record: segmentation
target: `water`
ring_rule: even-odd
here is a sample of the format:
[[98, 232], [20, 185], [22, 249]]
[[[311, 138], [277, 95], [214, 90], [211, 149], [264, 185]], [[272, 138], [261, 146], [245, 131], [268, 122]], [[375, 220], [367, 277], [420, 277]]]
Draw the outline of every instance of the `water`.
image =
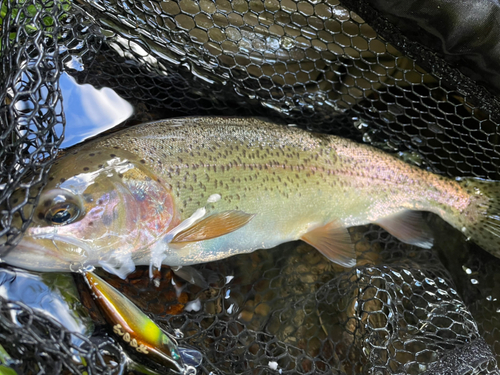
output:
[[[94, 329], [93, 323], [87, 312], [80, 302], [80, 298], [71, 274], [58, 274], [54, 273], [50, 274], [40, 274], [3, 266], [0, 270], [0, 297], [9, 300], [18, 301], [56, 320], [70, 332], [76, 332], [85, 335], [90, 335]], [[73, 345], [78, 346], [83, 342], [72, 335]], [[16, 315], [14, 312], [11, 316], [13, 323], [18, 324]]]
[[[134, 112], [132, 105], [120, 97], [116, 92], [109, 88], [103, 88], [99, 90], [88, 84], [78, 84], [74, 78], [64, 72], [61, 74], [59, 82], [63, 97], [63, 103], [66, 119], [66, 124], [63, 143], [60, 148], [66, 148], [82, 142], [87, 139], [93, 137], [110, 129], [128, 119]], [[62, 132], [62, 124], [55, 128], [59, 134]]]

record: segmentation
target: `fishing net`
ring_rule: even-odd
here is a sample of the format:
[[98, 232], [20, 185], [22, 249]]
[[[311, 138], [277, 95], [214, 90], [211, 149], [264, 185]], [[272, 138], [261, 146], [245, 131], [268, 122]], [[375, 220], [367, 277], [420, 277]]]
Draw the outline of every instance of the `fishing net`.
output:
[[[499, 180], [499, 125], [497, 31], [498, 4], [484, 0], [462, 5], [436, 0], [401, 4], [390, 1], [198, 0], [79, 0], [1, 0], [0, 81], [0, 254], [13, 250], [30, 221], [40, 191], [61, 144], [66, 110], [58, 80], [65, 73], [82, 83], [111, 88], [133, 105], [136, 112], [126, 125], [182, 115], [263, 116], [283, 124], [294, 124], [314, 131], [335, 134], [373, 145], [421, 167], [451, 177], [464, 175]], [[177, 332], [178, 344], [199, 350], [205, 356], [199, 373], [230, 374], [401, 374], [498, 374], [497, 361], [500, 357], [500, 261], [465, 239], [441, 219], [428, 215], [437, 241], [432, 251], [404, 245], [376, 226], [350, 228], [358, 257], [357, 267], [348, 270], [330, 263], [305, 243], [293, 243], [196, 267], [211, 284], [206, 290], [180, 282], [165, 266], [156, 287], [141, 269], [124, 281], [105, 275], [168, 332]], [[9, 356], [0, 359], [19, 373], [115, 373], [123, 371], [126, 356], [112, 339], [101, 332], [76, 348], [63, 326], [21, 303], [0, 299], [0, 343]], [[23, 198], [9, 199], [15, 189], [22, 189]]]

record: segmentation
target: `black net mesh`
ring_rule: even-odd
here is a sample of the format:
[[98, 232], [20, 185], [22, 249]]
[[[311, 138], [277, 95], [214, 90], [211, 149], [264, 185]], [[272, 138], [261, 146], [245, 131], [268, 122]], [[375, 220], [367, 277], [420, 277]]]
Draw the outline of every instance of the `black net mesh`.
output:
[[[21, 6], [9, 1], [2, 1], [2, 27], [1, 54], [2, 64], [0, 108], [2, 128], [0, 152], [1, 156], [2, 180], [0, 187], [0, 202], [5, 202], [15, 189], [23, 184], [25, 199], [21, 202], [15, 202], [15, 207], [7, 206], [7, 210], [2, 210], [2, 221], [0, 233], [3, 239], [2, 246], [9, 246], [19, 239], [19, 233], [28, 226], [37, 194], [42, 185], [42, 179], [57, 151], [61, 134], [55, 133], [55, 126], [64, 120], [58, 83], [60, 68], [58, 53], [59, 18], [62, 10], [52, 2], [26, 2]], [[23, 212], [22, 228], [16, 228], [11, 225], [14, 212]]]
[[[11, 251], [28, 225], [49, 167], [56, 156], [66, 120], [58, 81], [63, 70], [81, 83], [111, 88], [134, 105], [135, 115], [127, 124], [184, 115], [256, 115], [369, 143], [424, 168], [450, 176], [473, 176], [498, 180], [500, 107], [487, 79], [468, 74], [466, 58], [440, 51], [415, 22], [413, 34], [399, 25], [394, 14], [387, 16], [363, 1], [228, 0], [112, 0], [50, 1], [1, 0], [0, 147], [0, 252]], [[374, 225], [350, 230], [355, 239], [359, 265], [349, 271], [330, 263], [310, 247], [299, 242], [196, 267], [212, 285], [206, 291], [187, 284], [180, 295], [173, 290], [171, 271], [164, 267], [160, 287], [154, 286], [143, 271], [137, 271], [127, 281], [106, 277], [168, 331], [179, 333], [179, 343], [201, 351], [205, 357], [199, 372], [222, 374], [358, 374], [467, 374], [498, 373], [497, 361], [500, 357], [500, 261], [464, 239], [440, 219], [430, 216], [438, 242], [432, 251], [402, 244]], [[0, 298], [0, 343], [12, 358], [11, 366], [20, 373], [116, 373], [124, 370], [126, 356], [105, 335], [74, 348], [68, 331], [39, 312]], [[14, 190], [21, 188], [25, 199], [8, 200]], [[449, 8], [442, 21], [459, 17]], [[14, 215], [22, 216], [22, 226], [13, 225]], [[379, 1], [387, 8], [392, 2]]]
[[123, 365], [125, 358], [120, 348], [110, 340], [92, 341], [88, 338], [80, 334], [67, 331], [59, 322], [44, 314], [33, 310], [22, 303], [14, 301], [7, 301], [2, 298], [0, 308], [0, 337], [3, 349], [7, 351], [10, 357], [6, 362], [14, 370], [19, 374], [38, 374], [89, 373], [118, 374], [123, 372]]

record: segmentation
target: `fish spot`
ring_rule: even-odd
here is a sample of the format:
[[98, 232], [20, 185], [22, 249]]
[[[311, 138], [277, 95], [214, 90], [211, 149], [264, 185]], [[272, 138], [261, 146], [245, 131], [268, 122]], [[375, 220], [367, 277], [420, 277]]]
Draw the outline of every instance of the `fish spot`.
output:
[[83, 171], [89, 171], [89, 167], [85, 167], [84, 166]]
[[110, 154], [110, 158], [111, 157], [113, 158], [117, 156], [114, 154]]
[[95, 156], [95, 153], [89, 153], [89, 157], [90, 155], [91, 157]]
[[88, 226], [93, 226], [94, 223], [92, 221], [88, 223]]
[[119, 178], [123, 178], [123, 174], [121, 173], [119, 173], [118, 176]]
[[62, 183], [66, 181], [66, 179], [65, 178], [61, 178], [60, 181]]
[[140, 163], [145, 164], [146, 162], [143, 158], [142, 160], [141, 158]]
[[116, 149], [119, 149], [119, 146], [115, 146], [112, 148]]
[[105, 226], [109, 226], [113, 221], [113, 217], [110, 215], [103, 215], [102, 220], [102, 224]]
[[41, 211], [40, 213], [38, 213], [37, 217], [39, 218], [37, 219], [43, 220], [45, 216], [44, 215]]
[[99, 164], [98, 167], [99, 168], [103, 168], [103, 164]]
[[141, 202], [145, 201], [146, 197], [146, 195], [144, 191], [140, 190], [132, 193], [133, 196], [136, 201]]
[[104, 199], [99, 199], [97, 202], [98, 205], [102, 205], [104, 203], [103, 200]]
[[15, 198], [13, 201], [14, 205], [15, 204], [18, 202], [18, 198]]
[[51, 204], [51, 200], [48, 200], [44, 201], [43, 205], [45, 206], [43, 207], [49, 207]]
[[54, 178], [52, 175], [50, 178], [49, 176], [49, 181], [53, 181], [54, 179]]

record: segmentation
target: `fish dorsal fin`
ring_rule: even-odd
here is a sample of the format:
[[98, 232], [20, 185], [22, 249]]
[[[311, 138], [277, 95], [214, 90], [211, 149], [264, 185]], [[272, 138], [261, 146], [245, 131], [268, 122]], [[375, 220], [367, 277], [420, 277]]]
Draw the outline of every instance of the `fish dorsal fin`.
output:
[[179, 233], [172, 239], [171, 243], [190, 242], [201, 241], [219, 237], [232, 232], [246, 225], [255, 215], [246, 213], [242, 211], [233, 210], [214, 214], [198, 222], [187, 229]]
[[375, 223], [397, 238], [402, 242], [424, 248], [431, 248], [433, 244], [433, 236], [424, 220], [423, 221], [422, 212], [408, 210], [396, 214], [379, 219]]
[[354, 267], [356, 264], [356, 255], [352, 243], [351, 238], [346, 228], [342, 227], [336, 220], [321, 227], [316, 228], [302, 236], [301, 239], [317, 249], [326, 257], [332, 261], [345, 267]]

